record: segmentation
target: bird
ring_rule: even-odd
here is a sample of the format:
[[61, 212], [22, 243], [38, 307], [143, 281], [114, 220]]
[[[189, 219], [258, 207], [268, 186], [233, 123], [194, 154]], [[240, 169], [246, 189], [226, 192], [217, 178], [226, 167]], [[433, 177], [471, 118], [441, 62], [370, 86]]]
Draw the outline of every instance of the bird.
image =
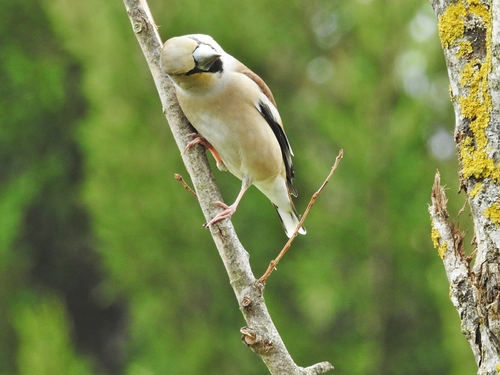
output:
[[[228, 171], [242, 181], [241, 189], [234, 203], [229, 206], [222, 202], [213, 202], [223, 210], [204, 225], [208, 227], [224, 219], [231, 218], [247, 189], [253, 184], [271, 201], [277, 212], [287, 236], [291, 237], [297, 229], [300, 219], [291, 197], [297, 195], [297, 191], [293, 184], [294, 172], [292, 161], [293, 152], [286, 136], [274, 97], [266, 84], [260, 77], [231, 55], [225, 52], [211, 36], [202, 34], [191, 34], [169, 38], [163, 45], [160, 58], [161, 68], [173, 81], [178, 102], [185, 116], [197, 132], [192, 141], [187, 144], [185, 152], [196, 144], [202, 144], [214, 156], [219, 170]], [[306, 233], [306, 227], [302, 226], [297, 230], [301, 235]]]

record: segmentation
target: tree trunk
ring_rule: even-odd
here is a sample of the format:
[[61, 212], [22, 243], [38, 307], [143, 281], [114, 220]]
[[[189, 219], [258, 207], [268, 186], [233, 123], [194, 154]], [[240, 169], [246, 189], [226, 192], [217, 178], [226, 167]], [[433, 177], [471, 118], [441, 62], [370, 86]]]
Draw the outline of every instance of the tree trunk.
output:
[[462, 0], [457, 1], [441, 0], [430, 0], [438, 19], [438, 28], [450, 79], [450, 92], [456, 119], [454, 131], [460, 165], [460, 190], [465, 191], [473, 220], [475, 252], [469, 258], [465, 255], [462, 244], [463, 236], [456, 225], [450, 222], [446, 206], [447, 201], [437, 172], [432, 194], [432, 205], [429, 209], [431, 215], [433, 243], [442, 259], [449, 282], [451, 299], [459, 313], [462, 329], [472, 349], [478, 368], [478, 374], [497, 375], [500, 371], [500, 346], [499, 293], [500, 269], [498, 253], [500, 242], [500, 174], [499, 161], [500, 93], [499, 32], [500, 22], [499, 15], [500, 5], [498, 1]]

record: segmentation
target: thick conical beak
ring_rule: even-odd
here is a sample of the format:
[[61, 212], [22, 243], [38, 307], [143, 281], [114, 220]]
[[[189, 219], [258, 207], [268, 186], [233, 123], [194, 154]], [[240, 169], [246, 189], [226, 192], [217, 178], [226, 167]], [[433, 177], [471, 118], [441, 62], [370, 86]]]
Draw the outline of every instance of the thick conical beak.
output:
[[200, 44], [193, 53], [193, 55], [197, 68], [203, 71], [208, 71], [211, 67], [214, 62], [221, 57], [221, 54], [217, 53], [213, 48], [206, 44]]

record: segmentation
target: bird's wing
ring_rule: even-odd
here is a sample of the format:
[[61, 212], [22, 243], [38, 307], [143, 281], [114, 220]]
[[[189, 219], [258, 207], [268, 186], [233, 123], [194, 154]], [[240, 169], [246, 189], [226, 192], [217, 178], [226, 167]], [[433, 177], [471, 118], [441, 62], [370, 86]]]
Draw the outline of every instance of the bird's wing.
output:
[[277, 109], [277, 105], [271, 91], [264, 81], [255, 73], [242, 64], [243, 66], [240, 72], [248, 77], [257, 84], [262, 92]]
[[237, 71], [246, 76], [256, 83], [262, 92], [262, 96], [256, 104], [256, 107], [264, 118], [271, 128], [277, 139], [281, 150], [286, 172], [287, 185], [290, 193], [294, 196], [297, 196], [297, 191], [293, 185], [294, 171], [292, 160], [293, 152], [285, 133], [277, 108], [275, 100], [269, 88], [263, 80], [256, 74], [240, 62], [238, 64]]

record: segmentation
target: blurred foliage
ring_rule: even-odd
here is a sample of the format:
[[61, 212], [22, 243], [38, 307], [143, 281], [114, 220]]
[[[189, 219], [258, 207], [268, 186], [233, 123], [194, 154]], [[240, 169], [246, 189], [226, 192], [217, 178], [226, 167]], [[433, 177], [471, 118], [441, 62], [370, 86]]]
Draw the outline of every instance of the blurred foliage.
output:
[[[90, 364], [84, 359], [76, 355], [71, 349], [70, 327], [67, 320], [65, 308], [57, 298], [46, 297], [42, 302], [33, 302], [31, 306], [26, 295], [18, 309], [18, 313], [14, 320], [14, 324], [18, 334], [19, 342], [17, 360], [19, 374], [32, 375], [30, 374], [49, 375], [57, 374], [80, 375], [92, 374]], [[31, 298], [36, 299], [36, 295]]]
[[[0, 374], [89, 374], [263, 374], [267, 371], [259, 358], [241, 344], [238, 330], [244, 323], [209, 233], [201, 225], [204, 219], [196, 202], [172, 176], [178, 172], [188, 179], [162, 113], [155, 88], [121, 2], [4, 0], [0, 21], [0, 210]], [[163, 38], [190, 33], [209, 33], [227, 50], [265, 79], [275, 95], [294, 152], [299, 211], [322, 182], [341, 147], [346, 156], [307, 220], [308, 235], [299, 237], [266, 286], [266, 300], [284, 340], [297, 363], [304, 366], [323, 360], [332, 361], [338, 374], [436, 374], [463, 375], [476, 372], [473, 356], [461, 332], [459, 319], [448, 298], [448, 286], [440, 260], [429, 241], [430, 225], [427, 210], [435, 169], [450, 186], [450, 212], [458, 212], [466, 199], [453, 193], [458, 186], [452, 132], [454, 119], [447, 91], [447, 77], [432, 10], [425, 0], [289, 1], [149, 1]], [[258, 277], [287, 240], [270, 203], [255, 189], [248, 190], [233, 220]], [[241, 184], [230, 174], [215, 172], [225, 199], [232, 203]]]

